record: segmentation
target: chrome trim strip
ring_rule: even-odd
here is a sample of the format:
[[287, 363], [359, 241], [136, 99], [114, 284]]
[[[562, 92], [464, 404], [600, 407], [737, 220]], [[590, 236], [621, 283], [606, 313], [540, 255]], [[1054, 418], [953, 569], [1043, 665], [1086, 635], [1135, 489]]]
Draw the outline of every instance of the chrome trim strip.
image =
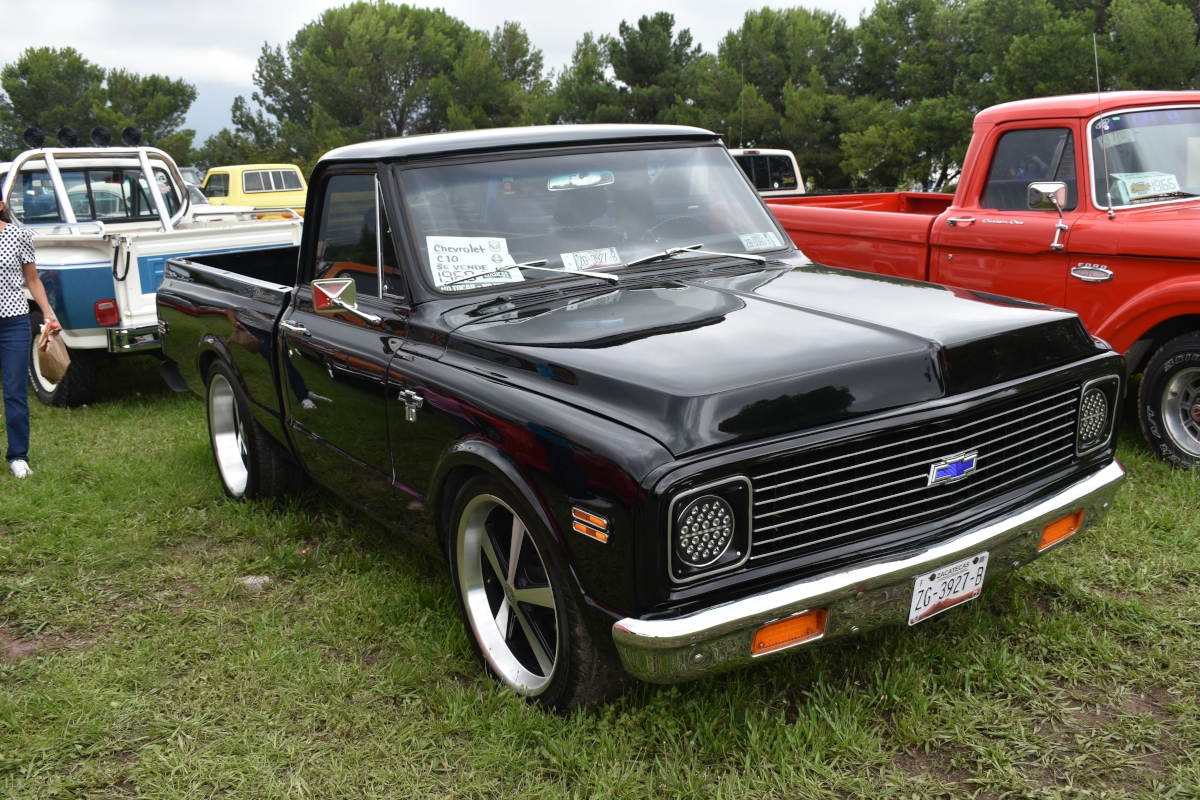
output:
[[612, 625], [613, 639], [627, 672], [648, 682], [669, 683], [690, 680], [751, 663], [752, 634], [763, 625], [816, 606], [830, 609], [823, 642], [906, 619], [914, 577], [987, 549], [996, 562], [989, 566], [988, 580], [1039, 557], [1035, 535], [1043, 525], [1074, 510], [1085, 510], [1080, 531], [1043, 552], [1052, 552], [1103, 518], [1125, 476], [1125, 469], [1115, 461], [1046, 499], [911, 556], [878, 561], [802, 580], [790, 585], [677, 618], [650, 620], [625, 618]]
[[[1074, 395], [1077, 391], [1076, 387], [1071, 387], [1065, 390], [998, 413], [981, 419], [952, 428], [921, 435], [899, 442], [860, 450], [859, 453], [868, 453], [890, 449], [935, 436], [956, 432], [973, 425], [990, 421], [1015, 411], [1020, 411], [1063, 396]], [[753, 478], [758, 480], [811, 466], [837, 461], [841, 458], [832, 458], [762, 474]], [[887, 458], [865, 463], [879, 463]], [[766, 488], [773, 488], [787, 484], [785, 483]]]

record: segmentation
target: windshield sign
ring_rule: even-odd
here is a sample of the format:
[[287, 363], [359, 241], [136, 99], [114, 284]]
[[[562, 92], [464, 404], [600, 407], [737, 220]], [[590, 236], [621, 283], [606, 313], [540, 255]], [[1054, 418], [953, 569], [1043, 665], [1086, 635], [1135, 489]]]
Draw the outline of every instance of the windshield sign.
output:
[[402, 194], [427, 273], [434, 288], [449, 292], [562, 278], [554, 272], [610, 271], [671, 248], [700, 245], [703, 249], [689, 250], [654, 263], [701, 257], [709, 253], [749, 254], [781, 249], [790, 244], [727, 152], [722, 147], [710, 146], [546, 156], [409, 169], [401, 172]]
[[1129, 206], [1200, 196], [1200, 108], [1177, 108], [1115, 113], [1096, 120], [1091, 127], [1093, 183], [1096, 206], [1108, 208], [1110, 195], [1113, 207]]

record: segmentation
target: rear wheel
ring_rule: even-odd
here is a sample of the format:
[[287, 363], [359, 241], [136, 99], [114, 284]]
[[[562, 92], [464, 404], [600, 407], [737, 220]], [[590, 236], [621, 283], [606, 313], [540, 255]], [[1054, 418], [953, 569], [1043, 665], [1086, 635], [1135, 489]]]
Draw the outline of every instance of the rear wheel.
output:
[[54, 383], [42, 376], [37, 355], [37, 340], [43, 319], [41, 312], [31, 312], [30, 317], [33, 340], [30, 351], [31, 357], [29, 370], [30, 380], [36, 395], [42, 404], [64, 407], [73, 407], [94, 403], [96, 396], [96, 376], [95, 361], [90, 351], [67, 349], [71, 362], [61, 381]]
[[211, 366], [207, 378], [206, 402], [211, 445], [224, 490], [234, 499], [271, 497], [285, 494], [297, 488], [300, 482], [300, 473], [262, 430], [251, 416], [248, 404], [237, 380], [228, 366], [219, 360]]
[[570, 589], [550, 557], [551, 541], [533, 517], [507, 488], [490, 477], [479, 476], [465, 483], [456, 500], [452, 517], [455, 540], [451, 549], [451, 563], [460, 610], [475, 651], [490, 675], [524, 697], [562, 713], [606, 699], [621, 690], [625, 674], [614, 655], [598, 648], [587, 630]]
[[1139, 397], [1140, 420], [1144, 435], [1160, 457], [1181, 468], [1190, 468], [1200, 465], [1200, 334], [1187, 334], [1171, 340], [1154, 354], [1144, 372]]

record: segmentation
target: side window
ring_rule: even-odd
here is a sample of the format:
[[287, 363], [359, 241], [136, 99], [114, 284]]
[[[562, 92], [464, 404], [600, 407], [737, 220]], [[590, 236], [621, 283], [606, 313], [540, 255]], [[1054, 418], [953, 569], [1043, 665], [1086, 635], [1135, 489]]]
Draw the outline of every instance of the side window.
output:
[[393, 235], [393, 230], [387, 215], [381, 194], [378, 198], [380, 238], [380, 253], [382, 257], [382, 264], [383, 294], [398, 298], [404, 296], [404, 285], [400, 269], [400, 263], [395, 250]]
[[736, 162], [753, 184], [754, 180], [754, 171], [752, 157], [748, 156], [740, 155], [734, 157]]
[[61, 175], [66, 194], [76, 221], [88, 221], [94, 219], [91, 203], [88, 193], [88, 187], [84, 171], [61, 171]]
[[243, 174], [243, 191], [248, 193], [259, 192], [270, 189], [269, 175], [261, 171], [248, 171]]
[[358, 296], [380, 296], [380, 275], [378, 255], [378, 213], [376, 205], [376, 186], [374, 174], [344, 174], [331, 177], [324, 187], [316, 260], [312, 273], [314, 278], [348, 277], [355, 279]]
[[754, 177], [753, 180], [756, 190], [762, 191], [771, 189], [770, 182], [770, 176], [767, 156], [758, 155], [752, 157]]
[[123, 177], [122, 192], [128, 200], [128, 218], [158, 218], [157, 207], [150, 193], [152, 190], [139, 170], [123, 170]]
[[173, 215], [178, 211], [181, 204], [181, 200], [167, 172], [161, 169], [153, 169], [156, 184], [155, 188], [163, 198], [168, 214]]
[[207, 197], [216, 197], [223, 198], [228, 196], [229, 190], [229, 175], [226, 173], [213, 173], [208, 176], [207, 181], [204, 187], [204, 192]]
[[797, 176], [791, 160], [788, 156], [773, 155], [768, 157], [770, 169], [771, 188], [775, 190], [797, 189]]
[[983, 208], [1012, 211], [1027, 210], [1027, 186], [1036, 181], [1062, 181], [1068, 185], [1068, 202], [1064, 210], [1073, 210], [1077, 204], [1077, 188], [1075, 155], [1072, 132], [1064, 128], [1052, 128], [1010, 131], [1002, 135], [997, 144], [981, 204]]
[[88, 172], [89, 180], [89, 185], [95, 210], [96, 219], [120, 219], [130, 216], [127, 205], [127, 198], [123, 190], [122, 178], [119, 171], [109, 170], [92, 170]]
[[48, 171], [28, 172], [22, 171], [14, 185], [9, 201], [12, 212], [17, 219], [25, 224], [60, 223], [62, 219], [59, 209], [57, 196]]
[[276, 183], [276, 188], [290, 191], [295, 190], [300, 190], [303, 188], [299, 173], [293, 170], [286, 170], [281, 172], [282, 178], [282, 184]]

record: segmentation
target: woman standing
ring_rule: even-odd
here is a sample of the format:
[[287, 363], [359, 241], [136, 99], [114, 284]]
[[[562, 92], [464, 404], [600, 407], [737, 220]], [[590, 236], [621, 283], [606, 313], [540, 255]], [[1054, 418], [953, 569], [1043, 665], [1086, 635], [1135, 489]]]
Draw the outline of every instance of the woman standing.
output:
[[47, 324], [59, 327], [36, 268], [32, 233], [27, 229], [11, 224], [7, 205], [0, 199], [0, 377], [2, 384], [7, 442], [6, 458], [14, 475], [20, 479], [32, 474], [28, 461], [30, 426], [27, 385], [32, 345], [32, 336], [27, 303], [23, 290], [26, 285], [31, 295], [42, 311]]

